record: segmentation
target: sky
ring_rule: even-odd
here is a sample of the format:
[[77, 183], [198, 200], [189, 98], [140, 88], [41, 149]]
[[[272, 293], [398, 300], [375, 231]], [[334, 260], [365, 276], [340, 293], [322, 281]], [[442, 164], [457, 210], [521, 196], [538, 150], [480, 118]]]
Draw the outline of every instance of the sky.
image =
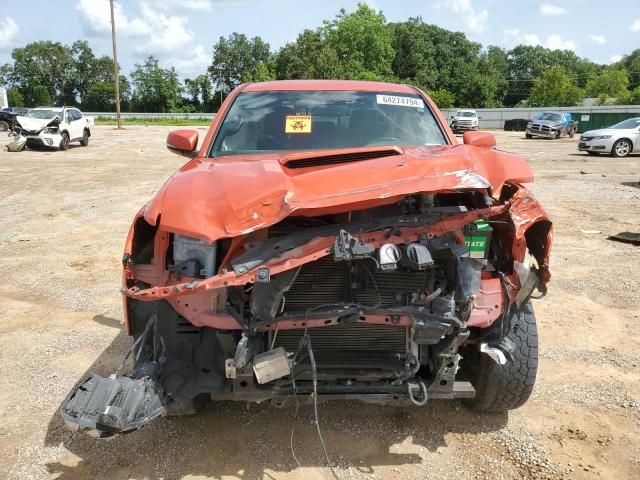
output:
[[[261, 37], [275, 49], [293, 40], [305, 28], [315, 29], [325, 19], [332, 19], [343, 6], [349, 12], [356, 8], [357, 0], [115, 0], [119, 60], [124, 73], [128, 73], [135, 63], [141, 63], [148, 54], [156, 56], [164, 67], [174, 66], [183, 78], [203, 73], [210, 62], [212, 47], [220, 37], [235, 32]], [[433, 0], [366, 0], [367, 4], [381, 11], [389, 21], [403, 21], [410, 17], [421, 16], [424, 21], [451, 30], [464, 32], [467, 37], [484, 45], [497, 45], [508, 49], [518, 44], [541, 45], [551, 48], [569, 49], [595, 62], [606, 64], [611, 63], [640, 46], [640, 0]], [[87, 39], [97, 55], [111, 55], [111, 36], [108, 0], [28, 0], [18, 3], [8, 0], [0, 0], [0, 65], [11, 61], [11, 50], [33, 41], [50, 40], [70, 44], [79, 39]]]

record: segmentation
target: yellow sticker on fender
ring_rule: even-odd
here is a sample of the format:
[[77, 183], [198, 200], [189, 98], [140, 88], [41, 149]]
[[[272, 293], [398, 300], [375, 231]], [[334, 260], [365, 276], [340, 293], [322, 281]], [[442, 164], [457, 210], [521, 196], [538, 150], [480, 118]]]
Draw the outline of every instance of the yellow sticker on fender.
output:
[[286, 116], [285, 133], [311, 133], [312, 129], [312, 118], [309, 114], [309, 116], [295, 115], [297, 116]]

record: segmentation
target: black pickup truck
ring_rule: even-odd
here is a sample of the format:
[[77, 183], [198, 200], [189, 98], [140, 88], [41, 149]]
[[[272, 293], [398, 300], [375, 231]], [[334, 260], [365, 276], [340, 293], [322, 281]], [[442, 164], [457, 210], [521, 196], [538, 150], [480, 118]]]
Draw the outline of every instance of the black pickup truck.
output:
[[22, 116], [26, 115], [30, 110], [26, 108], [16, 107], [7, 107], [0, 110], [0, 132], [6, 131], [12, 129], [15, 122], [15, 118], [18, 116]]

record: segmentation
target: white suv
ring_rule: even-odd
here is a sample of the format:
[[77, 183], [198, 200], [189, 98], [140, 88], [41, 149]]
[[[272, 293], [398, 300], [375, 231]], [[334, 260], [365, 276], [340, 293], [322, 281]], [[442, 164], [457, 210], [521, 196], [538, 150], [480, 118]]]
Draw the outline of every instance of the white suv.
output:
[[13, 133], [15, 138], [14, 142], [18, 144], [24, 142], [30, 147], [36, 147], [40, 146], [56, 148], [67, 150], [71, 142], [77, 141], [84, 146], [88, 145], [91, 134], [90, 128], [93, 124], [93, 118], [84, 116], [76, 107], [40, 107], [30, 110], [26, 116], [17, 116]]

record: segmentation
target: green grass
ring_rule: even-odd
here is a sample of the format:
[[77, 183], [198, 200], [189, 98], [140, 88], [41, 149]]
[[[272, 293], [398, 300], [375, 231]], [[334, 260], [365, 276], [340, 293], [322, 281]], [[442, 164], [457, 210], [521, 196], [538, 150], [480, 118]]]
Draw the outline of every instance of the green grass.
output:
[[[123, 124], [126, 125], [136, 126], [149, 125], [156, 126], [154, 125], [163, 126], [207, 126], [211, 125], [212, 121], [211, 119], [192, 119], [182, 118], [178, 119], [162, 118], [151, 118], [147, 119], [131, 118], [123, 118]], [[117, 123], [115, 119], [101, 117], [95, 119], [95, 125], [111, 125], [115, 126]]]

